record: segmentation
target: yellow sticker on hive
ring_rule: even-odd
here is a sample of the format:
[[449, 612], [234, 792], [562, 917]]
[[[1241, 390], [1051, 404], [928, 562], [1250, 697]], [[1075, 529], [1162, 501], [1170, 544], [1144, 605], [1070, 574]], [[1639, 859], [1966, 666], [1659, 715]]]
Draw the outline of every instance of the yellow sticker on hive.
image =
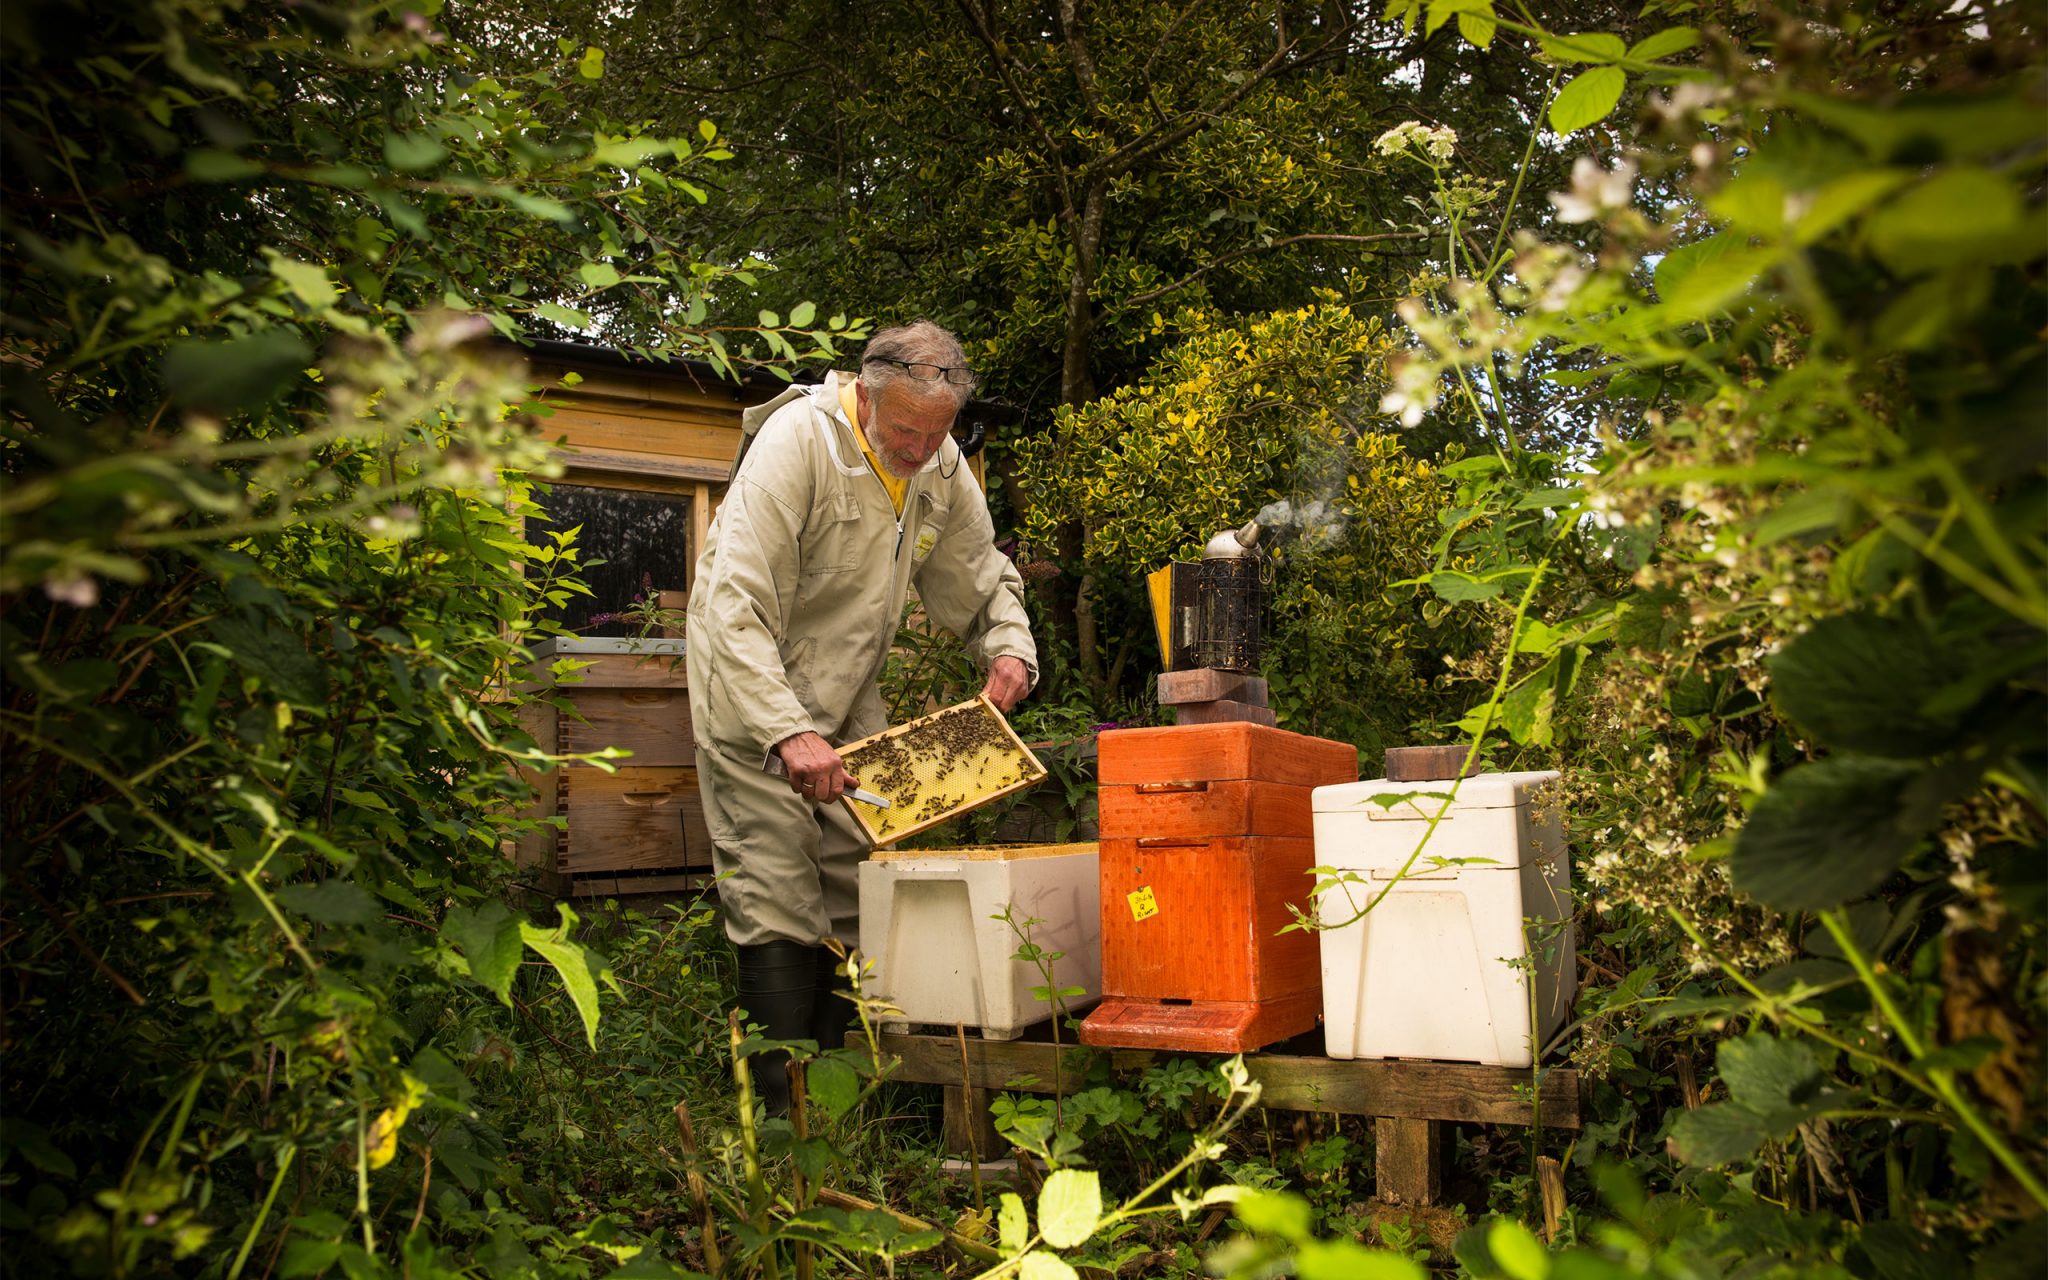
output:
[[1128, 894], [1127, 898], [1134, 921], [1141, 921], [1158, 914], [1159, 910], [1153, 891], [1148, 885]]

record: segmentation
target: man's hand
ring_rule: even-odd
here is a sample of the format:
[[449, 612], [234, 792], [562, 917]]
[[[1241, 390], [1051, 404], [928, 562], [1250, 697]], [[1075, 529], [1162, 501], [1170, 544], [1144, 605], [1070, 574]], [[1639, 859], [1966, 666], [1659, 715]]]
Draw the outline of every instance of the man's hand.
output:
[[1028, 666], [1018, 657], [1005, 655], [994, 659], [983, 693], [998, 709], [1006, 714], [1030, 692], [1030, 678]]
[[857, 781], [844, 769], [841, 757], [818, 733], [806, 731], [783, 740], [775, 748], [785, 765], [792, 790], [805, 798], [818, 803], [836, 802], [848, 788], [857, 785]]

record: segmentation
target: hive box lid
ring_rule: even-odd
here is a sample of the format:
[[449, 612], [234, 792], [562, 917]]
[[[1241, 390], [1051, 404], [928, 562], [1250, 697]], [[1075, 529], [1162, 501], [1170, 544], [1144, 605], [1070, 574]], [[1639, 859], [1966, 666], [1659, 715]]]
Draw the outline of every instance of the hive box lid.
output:
[[1447, 794], [1453, 797], [1446, 816], [1460, 811], [1511, 808], [1528, 804], [1538, 791], [1560, 778], [1557, 770], [1478, 774], [1463, 780], [1399, 781], [1379, 778], [1351, 783], [1318, 787], [1311, 795], [1315, 813], [1362, 812], [1370, 820], [1425, 820], [1437, 814]]
[[1109, 730], [1098, 736], [1098, 782], [1106, 786], [1161, 782], [1248, 779], [1316, 786], [1356, 780], [1358, 753], [1352, 745], [1247, 722]]

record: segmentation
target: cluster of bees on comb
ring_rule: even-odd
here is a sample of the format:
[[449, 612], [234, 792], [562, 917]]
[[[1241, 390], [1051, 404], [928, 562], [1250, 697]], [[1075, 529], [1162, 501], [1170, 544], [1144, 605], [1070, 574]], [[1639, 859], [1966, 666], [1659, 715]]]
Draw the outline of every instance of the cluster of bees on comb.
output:
[[[891, 798], [899, 807], [879, 815], [878, 823], [883, 829], [916, 825], [938, 818], [976, 794], [989, 794], [1018, 782], [1024, 776], [1012, 742], [998, 719], [976, 704], [949, 709], [905, 726], [902, 731], [845, 754], [846, 767], [869, 789]], [[953, 786], [931, 792], [914, 811], [901, 808], [920, 794], [920, 783], [967, 782], [967, 789], [956, 794]], [[959, 766], [977, 760], [971, 778], [962, 776]]]

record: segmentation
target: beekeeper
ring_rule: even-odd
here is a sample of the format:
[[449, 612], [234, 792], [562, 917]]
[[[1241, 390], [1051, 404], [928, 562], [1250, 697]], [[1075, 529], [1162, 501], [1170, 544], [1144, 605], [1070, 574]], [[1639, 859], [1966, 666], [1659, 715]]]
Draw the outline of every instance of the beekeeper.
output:
[[[841, 1042], [853, 1014], [825, 937], [858, 946], [857, 872], [868, 845], [839, 797], [853, 784], [836, 748], [888, 727], [877, 683], [913, 583], [927, 617], [963, 639], [988, 673], [984, 693], [1005, 712], [1029, 692], [1037, 673], [1017, 569], [995, 546], [987, 502], [949, 431], [975, 383], [958, 339], [935, 323], [920, 321], [876, 333], [863, 351], [858, 377], [835, 371], [816, 387], [795, 387], [743, 414], [743, 441], [727, 492], [699, 558], [688, 611], [687, 670], [699, 778], [727, 933], [737, 949], [739, 1004], [771, 1039], [814, 1039], [828, 1048]], [[754, 1075], [772, 1115], [787, 1110], [787, 1080], [780, 1056], [756, 1059]]]

